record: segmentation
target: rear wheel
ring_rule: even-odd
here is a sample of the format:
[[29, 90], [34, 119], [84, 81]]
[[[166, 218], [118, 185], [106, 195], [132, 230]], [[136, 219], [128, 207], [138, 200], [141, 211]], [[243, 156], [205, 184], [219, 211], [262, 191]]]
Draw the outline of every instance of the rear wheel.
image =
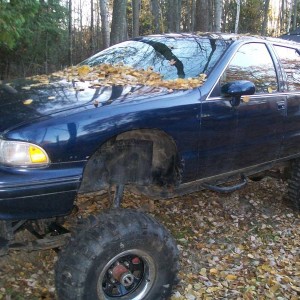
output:
[[293, 206], [296, 210], [300, 211], [300, 159], [296, 159], [296, 160], [292, 162], [292, 166], [290, 174], [290, 177], [288, 181], [288, 194], [289, 198], [291, 201]]
[[91, 218], [81, 231], [74, 237], [60, 255], [56, 269], [56, 286], [59, 299], [100, 299], [109, 300], [113, 299], [126, 300], [152, 300], [167, 299], [170, 295], [176, 277], [178, 266], [178, 252], [177, 247], [173, 239], [166, 229], [153, 218], [143, 213], [132, 210], [114, 209], [103, 213], [97, 217]]

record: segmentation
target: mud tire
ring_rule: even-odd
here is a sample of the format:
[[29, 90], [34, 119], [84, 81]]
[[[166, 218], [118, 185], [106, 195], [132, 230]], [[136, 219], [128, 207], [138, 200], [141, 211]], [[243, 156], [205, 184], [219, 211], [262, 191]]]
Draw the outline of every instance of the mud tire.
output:
[[288, 180], [288, 195], [292, 205], [297, 211], [300, 211], [300, 159], [296, 159], [296, 160], [292, 162], [290, 176]]
[[[58, 299], [70, 300], [83, 299], [98, 299], [109, 300], [113, 299], [124, 300], [150, 300], [169, 299], [178, 269], [178, 252], [176, 244], [168, 231], [153, 218], [146, 214], [134, 210], [122, 209], [113, 209], [104, 212], [95, 217], [90, 217], [81, 229], [61, 252], [56, 267], [56, 276], [55, 280]], [[116, 280], [117, 284], [112, 283], [115, 279], [111, 275], [119, 264], [126, 265], [134, 276], [134, 283], [130, 286], [122, 285], [120, 280]], [[122, 276], [126, 277], [126, 271]]]

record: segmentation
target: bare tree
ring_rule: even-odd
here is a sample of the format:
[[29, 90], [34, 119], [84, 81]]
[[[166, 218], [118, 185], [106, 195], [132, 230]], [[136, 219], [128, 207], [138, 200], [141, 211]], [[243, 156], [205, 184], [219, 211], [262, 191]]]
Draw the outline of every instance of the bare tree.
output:
[[92, 54], [94, 51], [94, 1], [92, 0], [90, 0], [91, 15], [90, 28], [90, 50]]
[[221, 32], [221, 22], [222, 16], [223, 4], [223, 0], [214, 0], [214, 6], [215, 10], [214, 19], [214, 31], [217, 32]]
[[96, 2], [96, 30], [95, 37], [96, 35], [95, 44], [95, 49], [99, 50], [102, 41], [101, 40], [101, 32], [100, 19], [101, 21], [100, 12], [100, 3]]
[[235, 27], [235, 33], [238, 33], [239, 22], [240, 12], [240, 7], [241, 5], [240, 0], [236, 0], [237, 8], [236, 14]]
[[141, 0], [132, 0], [132, 11], [133, 15], [132, 20], [132, 36], [134, 37], [139, 36], [139, 21], [141, 5]]
[[176, 30], [176, 32], [180, 32], [181, 15], [182, 7], [182, 0], [177, 0], [177, 13], [176, 11], [177, 15]]
[[110, 43], [109, 25], [108, 18], [108, 0], [99, 0], [100, 6], [101, 25], [101, 29], [102, 37], [103, 48], [105, 48], [109, 47]]
[[191, 13], [191, 31], [194, 31], [195, 27], [195, 23], [196, 7], [196, 0], [192, 0], [191, 7], [192, 8]]
[[159, 1], [157, 0], [151, 0], [150, 4], [151, 6], [151, 10], [153, 17], [153, 23], [154, 33], [159, 33], [160, 31], [160, 8]]
[[287, 32], [291, 31], [290, 30], [291, 23], [292, 13], [292, 9], [293, 3], [291, 0], [290, 5], [290, 7], [288, 9], [287, 26]]
[[[264, 10], [263, 19], [261, 34], [264, 35], [268, 34], [267, 33], [268, 22], [268, 18], [269, 8], [270, 0], [265, 0]], [[282, 13], [283, 15], [283, 12]]]
[[282, 0], [281, 9], [281, 16], [280, 29], [280, 33], [284, 32], [285, 29], [284, 29], [286, 22], [286, 12], [287, 8], [286, 1], [284, 0]]
[[[76, 45], [76, 49], [78, 49], [80, 46], [80, 51], [81, 55], [84, 53], [84, 49], [83, 34], [83, 21], [82, 4], [82, 0], [81, 0], [78, 2], [78, 6], [77, 9], [79, 13], [79, 39], [80, 45], [78, 48], [78, 45]], [[80, 58], [81, 59], [83, 57], [80, 57]]]
[[294, 12], [293, 19], [293, 30], [296, 30], [297, 24], [297, 10], [298, 0], [294, 0], [294, 10], [293, 14]]
[[183, 0], [182, 5], [182, 15], [181, 17], [182, 29], [184, 32], [188, 32], [193, 31], [194, 14], [195, 10], [193, 6], [193, 5], [195, 2], [195, 0]]
[[209, 1], [205, 0], [197, 0], [196, 5], [196, 11], [195, 26], [195, 30], [198, 31], [205, 32], [209, 31], [210, 27], [210, 18], [209, 18], [211, 11], [210, 13], [209, 5], [210, 7]]
[[110, 39], [110, 44], [113, 45], [120, 42], [125, 40], [126, 38], [126, 30], [127, 26], [126, 19], [126, 8], [127, 0], [114, 0], [113, 5], [113, 10], [112, 21]]
[[171, 32], [179, 32], [180, 30], [181, 10], [181, 0], [168, 0], [167, 5], [167, 13], [168, 31]]
[[68, 0], [68, 11], [69, 9], [68, 16], [68, 55], [69, 65], [72, 65], [73, 63], [73, 52], [72, 33], [72, 0]]

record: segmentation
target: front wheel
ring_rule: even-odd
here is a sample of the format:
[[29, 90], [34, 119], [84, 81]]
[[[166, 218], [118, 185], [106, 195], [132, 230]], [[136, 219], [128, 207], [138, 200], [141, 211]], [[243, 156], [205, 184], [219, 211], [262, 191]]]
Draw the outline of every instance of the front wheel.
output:
[[58, 299], [98, 299], [109, 300], [113, 299], [126, 300], [140, 300], [145, 299], [152, 300], [167, 299], [170, 295], [176, 277], [178, 266], [178, 252], [176, 244], [166, 229], [153, 218], [143, 213], [132, 210], [115, 209], [105, 212], [96, 217], [91, 218], [84, 228], [69, 243], [60, 255], [56, 269], [56, 284]]

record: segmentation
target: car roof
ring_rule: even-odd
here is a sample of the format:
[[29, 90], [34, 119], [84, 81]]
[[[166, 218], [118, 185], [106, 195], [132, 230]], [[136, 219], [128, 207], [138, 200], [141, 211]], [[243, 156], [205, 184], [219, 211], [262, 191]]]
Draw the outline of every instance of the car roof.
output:
[[240, 34], [226, 33], [204, 32], [197, 32], [193, 33], [175, 33], [157, 34], [149, 35], [138, 38], [138, 39], [149, 38], [173, 38], [177, 39], [184, 38], [206, 38], [218, 40], [233, 41], [231, 42], [238, 41], [267, 41], [274, 44], [278, 44], [300, 48], [300, 43], [279, 38], [267, 37], [255, 35], [246, 34], [244, 35]]

